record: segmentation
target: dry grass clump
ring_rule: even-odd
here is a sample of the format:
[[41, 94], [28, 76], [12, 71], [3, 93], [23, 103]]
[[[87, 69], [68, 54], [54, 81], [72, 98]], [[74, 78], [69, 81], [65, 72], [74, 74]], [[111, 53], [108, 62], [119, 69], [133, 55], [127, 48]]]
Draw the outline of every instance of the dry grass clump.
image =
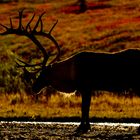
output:
[[130, 97], [130, 96], [121, 95], [107, 94], [103, 94], [97, 97], [93, 97], [92, 102], [93, 100], [93, 104], [91, 106], [91, 111], [90, 115], [91, 117], [93, 116], [101, 118], [115, 118], [119, 119], [124, 118], [139, 118], [140, 116], [140, 112], [139, 114], [140, 108], [140, 98], [135, 96]]
[[[37, 102], [32, 96], [25, 94], [21, 94], [23, 95], [16, 93], [18, 94], [12, 94], [8, 95], [2, 94], [0, 98], [0, 117], [5, 118], [15, 118], [13, 117], [22, 118], [27, 118], [34, 119], [38, 118], [43, 119], [55, 118], [60, 117], [58, 118], [73, 117], [78, 117], [78, 119], [81, 115], [81, 97], [79, 96], [73, 95], [67, 96], [64, 94], [58, 94], [52, 95], [47, 101], [45, 95], [40, 96]], [[93, 96], [91, 102], [90, 115], [91, 119], [92, 117], [103, 118], [115, 118], [113, 119], [130, 118], [136, 119], [140, 118], [140, 98], [135, 96], [130, 98], [131, 97], [120, 96], [109, 93], [107, 94], [102, 94], [98, 96]]]

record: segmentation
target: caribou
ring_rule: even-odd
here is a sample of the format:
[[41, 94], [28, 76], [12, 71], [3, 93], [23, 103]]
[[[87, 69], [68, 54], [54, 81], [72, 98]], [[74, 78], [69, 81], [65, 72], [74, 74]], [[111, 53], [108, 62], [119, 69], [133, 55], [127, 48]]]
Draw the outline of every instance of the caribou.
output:
[[[22, 25], [23, 10], [19, 12], [19, 23], [18, 28], [14, 28], [10, 17], [10, 27], [0, 24], [6, 30], [1, 35], [13, 34], [25, 36], [29, 38], [39, 48], [43, 54], [43, 62], [35, 64], [30, 64], [23, 61], [19, 60], [22, 64], [17, 63], [21, 68], [22, 66], [25, 72], [27, 72], [27, 67], [34, 67], [38, 66], [40, 67], [35, 74], [36, 76], [35, 80], [32, 85], [32, 89], [34, 93], [38, 93], [40, 91], [45, 87], [50, 85], [59, 91], [68, 93], [76, 91], [80, 92], [82, 99], [81, 110], [82, 114], [81, 118], [81, 122], [77, 130], [78, 131], [87, 132], [90, 128], [89, 115], [91, 96], [92, 91], [96, 91], [100, 90], [107, 91], [113, 91], [117, 92], [130, 91], [130, 90], [136, 93], [139, 93], [140, 89], [140, 50], [136, 49], [129, 49], [114, 53], [108, 53], [86, 52], [80, 52], [64, 60], [59, 61], [60, 53], [60, 48], [57, 42], [51, 33], [57, 22], [53, 25], [49, 32], [43, 32], [43, 27], [42, 16], [46, 13], [42, 13], [39, 17], [35, 26], [31, 29], [31, 24], [34, 18], [35, 14], [33, 16], [25, 26]], [[58, 52], [55, 58], [47, 64], [50, 57], [50, 53], [46, 51], [42, 45], [35, 36], [37, 35], [48, 38], [54, 43]], [[31, 78], [32, 73], [28, 72], [28, 77]], [[40, 30], [37, 29], [40, 28]]]

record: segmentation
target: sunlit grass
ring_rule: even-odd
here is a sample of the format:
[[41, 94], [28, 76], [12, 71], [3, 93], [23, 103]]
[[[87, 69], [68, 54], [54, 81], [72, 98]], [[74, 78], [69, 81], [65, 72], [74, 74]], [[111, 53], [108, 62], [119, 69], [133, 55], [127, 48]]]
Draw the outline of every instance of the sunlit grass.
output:
[[[37, 119], [35, 118], [45, 119], [61, 117], [61, 118], [70, 117], [80, 117], [81, 115], [81, 97], [73, 95], [69, 96], [68, 96], [61, 94], [56, 94], [51, 96], [47, 102], [45, 95], [41, 96], [37, 102], [35, 102], [31, 96], [24, 94], [12, 94], [8, 95], [2, 94], [0, 98], [0, 117], [5, 118], [15, 118], [13, 117], [22, 118], [26, 118]], [[113, 119], [130, 118], [136, 119], [140, 118], [140, 98], [138, 97], [129, 97], [114, 95], [110, 93], [106, 94], [102, 94], [98, 96], [93, 96], [91, 101], [90, 114], [90, 118], [95, 117], [104, 119], [105, 118], [115, 118]]]
[[140, 116], [140, 98], [138, 97], [132, 96], [134, 97], [125, 97], [124, 95], [116, 96], [112, 94], [105, 94], [98, 97], [93, 97], [93, 103], [91, 107], [91, 116], [95, 115], [96, 117], [103, 118], [115, 118], [119, 119], [124, 118], [139, 118]]

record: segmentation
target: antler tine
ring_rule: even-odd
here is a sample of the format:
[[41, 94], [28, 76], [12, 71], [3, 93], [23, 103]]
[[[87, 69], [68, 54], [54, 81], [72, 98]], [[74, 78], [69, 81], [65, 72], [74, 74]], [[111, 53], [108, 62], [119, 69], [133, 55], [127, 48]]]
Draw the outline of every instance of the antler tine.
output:
[[[48, 35], [47, 35], [50, 40], [54, 43], [56, 47], [58, 52], [57, 55], [49, 64], [51, 64], [57, 60], [59, 59], [57, 58], [59, 58], [61, 53], [59, 44], [57, 42], [55, 38], [49, 33]], [[51, 29], [53, 29], [58, 22], [58, 19], [57, 21]]]
[[0, 26], [4, 27], [6, 30], [13, 29], [12, 21], [10, 17], [10, 24], [11, 28], [9, 28], [6, 26], [0, 23]]
[[[56, 47], [58, 51], [58, 53], [54, 60], [52, 62], [56, 61], [60, 55], [60, 48], [57, 42], [53, 36], [51, 34], [52, 31], [58, 22], [58, 19], [56, 22], [52, 27], [48, 33], [43, 32], [43, 24], [42, 17], [45, 13], [44, 11], [39, 17], [36, 24], [35, 25], [33, 29], [32, 30], [30, 24], [31, 24], [35, 16], [35, 13], [32, 17], [27, 24], [25, 28], [23, 27], [22, 23], [23, 13], [24, 9], [23, 8], [20, 12], [19, 10], [19, 23], [18, 28], [14, 29], [12, 22], [12, 20], [10, 17], [10, 23], [11, 27], [10, 28], [2, 24], [0, 24], [0, 26], [4, 27], [6, 31], [2, 33], [0, 33], [0, 35], [14, 34], [19, 35], [24, 35], [26, 36], [33, 41], [33, 42], [39, 49], [43, 54], [43, 61], [41, 63], [35, 64], [29, 64], [23, 61], [18, 59], [19, 62], [23, 64], [21, 65], [17, 62], [16, 62], [19, 67], [33, 67], [38, 66], [45, 67], [48, 60], [50, 56], [48, 52], [47, 53], [45, 49], [40, 42], [36, 37], [36, 35], [40, 35], [41, 36], [46, 37], [53, 42]], [[40, 23], [40, 31], [37, 31], [37, 29], [38, 27]]]
[[[52, 31], [58, 22], [58, 20], [57, 20], [52, 27], [48, 33], [43, 32], [42, 30], [39, 32], [35, 32], [36, 35], [41, 35], [48, 38], [49, 39], [53, 42], [57, 49], [58, 53], [56, 57], [48, 64], [50, 64], [56, 61], [56, 59], [57, 61], [60, 56], [60, 47], [56, 40], [51, 34]], [[45, 63], [45, 58], [44, 60], [44, 65]], [[48, 59], [47, 57], [46, 59]], [[49, 55], [48, 56], [49, 58]], [[46, 62], [47, 62], [47, 61], [46, 60]]]
[[0, 23], [0, 26], [4, 27], [6, 30], [5, 32], [1, 33], [0, 34], [1, 35], [5, 35], [7, 32], [9, 28], [6, 26]]
[[12, 19], [10, 17], [10, 24], [12, 30], [13, 28]]
[[5, 35], [10, 33], [14, 30], [13, 29], [12, 19], [10, 17], [10, 28], [0, 23], [0, 26], [4, 27], [6, 30], [5, 32], [1, 33], [0, 34], [1, 35]]
[[20, 11], [19, 12], [19, 24], [18, 29], [21, 30], [23, 29], [22, 20], [23, 15], [23, 11], [26, 9], [24, 8]]
[[26, 31], [28, 31], [28, 27], [29, 28], [31, 32], [31, 28], [30, 25], [33, 20], [35, 16], [35, 12], [31, 19], [28, 23], [26, 27]]
[[24, 64], [24, 65], [19, 64], [16, 60], [16, 64], [19, 66], [17, 67], [32, 67], [39, 66], [43, 63], [33, 64], [29, 64], [17, 58], [18, 61]]
[[10, 29], [8, 27], [0, 23], [0, 26], [4, 27], [6, 29]]
[[19, 64], [16, 60], [15, 63], [17, 64], [17, 68], [24, 67], [26, 66], [24, 65]]
[[13, 29], [12, 21], [10, 17], [10, 22], [11, 28], [8, 27], [0, 23], [0, 26], [4, 27], [6, 30], [5, 32], [1, 33], [0, 34], [0, 35], [4, 35], [8, 33], [9, 31], [9, 30]]
[[40, 22], [41, 26], [40, 28], [40, 32], [44, 31], [43, 30], [43, 23], [41, 18]]
[[37, 22], [33, 29], [33, 32], [36, 32], [36, 30], [39, 24], [40, 21], [41, 23], [41, 32], [43, 30], [43, 26], [42, 19], [41, 20], [42, 16], [47, 12], [43, 12], [39, 17]]
[[52, 31], [58, 22], [58, 20], [57, 20], [52, 27], [49, 32], [50, 35]]
[[0, 35], [3, 35], [10, 34], [13, 29], [13, 27], [10, 19], [10, 22], [11, 28], [8, 27], [0, 23], [0, 27], [1, 25], [3, 27], [7, 30], [2, 33], [0, 33]]

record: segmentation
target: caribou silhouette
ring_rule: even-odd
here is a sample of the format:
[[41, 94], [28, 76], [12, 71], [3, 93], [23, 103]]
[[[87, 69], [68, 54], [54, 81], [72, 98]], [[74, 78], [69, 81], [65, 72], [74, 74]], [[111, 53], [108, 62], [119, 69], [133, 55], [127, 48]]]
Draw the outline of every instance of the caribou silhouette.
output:
[[[130, 90], [136, 93], [140, 92], [140, 51], [136, 49], [130, 49], [115, 53], [105, 53], [85, 52], [81, 52], [74, 55], [67, 59], [62, 61], [57, 61], [60, 56], [60, 48], [56, 40], [51, 34], [51, 32], [57, 23], [57, 22], [53, 25], [49, 32], [43, 32], [43, 27], [42, 16], [46, 13], [42, 13], [37, 21], [37, 22], [32, 29], [30, 24], [31, 24], [34, 18], [35, 14], [33, 16], [30, 20], [26, 25], [26, 27], [23, 26], [22, 23], [23, 10], [19, 12], [19, 25], [17, 29], [13, 28], [12, 21], [10, 18], [10, 23], [11, 27], [10, 28], [4, 25], [0, 24], [1, 26], [5, 28], [5, 32], [1, 33], [1, 35], [13, 34], [22, 35], [26, 36], [31, 39], [38, 48], [42, 51], [44, 58], [42, 62], [37, 64], [29, 64], [21, 60], [19, 60], [21, 64], [17, 63], [19, 67], [23, 67], [25, 73], [29, 72], [28, 73], [28, 80], [32, 78], [32, 74], [25, 69], [28, 67], [34, 67], [38, 66], [41, 68], [34, 74], [36, 75], [38, 74], [37, 78], [35, 78], [35, 81], [32, 86], [33, 92], [38, 93], [42, 89], [47, 86], [51, 85], [53, 87], [57, 90], [68, 93], [76, 90], [80, 92], [82, 97], [82, 102], [81, 109], [82, 113], [81, 122], [80, 126], [77, 129], [77, 131], [87, 132], [90, 128], [89, 117], [89, 113], [91, 96], [91, 92], [99, 90], [120, 92], [124, 91], [128, 91]], [[37, 40], [36, 35], [37, 35], [49, 38], [53, 42], [56, 47], [58, 52], [55, 58], [48, 64], [46, 64], [50, 56], [46, 51], [39, 41]], [[37, 30], [40, 24], [40, 31]]]

